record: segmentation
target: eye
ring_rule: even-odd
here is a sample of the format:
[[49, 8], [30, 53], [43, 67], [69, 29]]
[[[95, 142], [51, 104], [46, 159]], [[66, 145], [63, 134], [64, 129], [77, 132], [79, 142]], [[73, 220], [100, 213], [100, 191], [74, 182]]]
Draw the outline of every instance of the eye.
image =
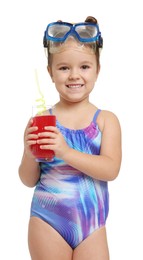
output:
[[81, 69], [82, 68], [84, 70], [91, 68], [88, 66], [90, 65], [82, 65]]
[[67, 66], [63, 66], [58, 69], [61, 70], [65, 71], [69, 69]]

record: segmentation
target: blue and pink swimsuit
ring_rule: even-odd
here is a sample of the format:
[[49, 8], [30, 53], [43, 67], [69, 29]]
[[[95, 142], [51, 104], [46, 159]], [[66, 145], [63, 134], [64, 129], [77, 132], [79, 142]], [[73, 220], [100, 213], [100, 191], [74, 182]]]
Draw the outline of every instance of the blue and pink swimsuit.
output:
[[[31, 208], [31, 216], [39, 217], [53, 227], [67, 242], [73, 249], [75, 248], [94, 231], [105, 225], [108, 214], [109, 206], [108, 183], [103, 181], [97, 180], [81, 172], [67, 164], [62, 160], [56, 157], [52, 162], [40, 162], [41, 175], [34, 192]], [[97, 117], [101, 110], [97, 110], [91, 123], [88, 127], [78, 130], [73, 130], [63, 127], [57, 120], [57, 127], [63, 135], [66, 141], [70, 147], [83, 153], [96, 155], [100, 155], [100, 151], [102, 134], [96, 122]]]

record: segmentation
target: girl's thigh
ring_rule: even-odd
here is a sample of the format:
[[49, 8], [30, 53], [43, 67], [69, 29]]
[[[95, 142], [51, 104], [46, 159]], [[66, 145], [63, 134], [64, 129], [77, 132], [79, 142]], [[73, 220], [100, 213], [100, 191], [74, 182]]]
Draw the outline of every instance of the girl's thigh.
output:
[[60, 234], [49, 225], [45, 222], [39, 218], [35, 217], [31, 217], [29, 222], [28, 239], [29, 249], [31, 257], [32, 260], [56, 260], [54, 259], [63, 260], [72, 260], [72, 255], [73, 251], [69, 245], [67, 243], [60, 235]]
[[108, 246], [107, 242], [106, 231], [105, 227], [102, 227], [94, 232], [82, 242], [80, 243], [74, 251], [73, 254], [73, 260], [80, 260], [78, 259], [87, 260], [109, 260], [109, 255]]

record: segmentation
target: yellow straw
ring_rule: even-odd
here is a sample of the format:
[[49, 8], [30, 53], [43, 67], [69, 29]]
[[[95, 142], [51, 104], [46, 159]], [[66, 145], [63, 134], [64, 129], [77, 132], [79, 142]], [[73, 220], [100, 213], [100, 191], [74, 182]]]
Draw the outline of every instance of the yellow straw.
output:
[[36, 99], [36, 102], [40, 102], [41, 103], [36, 105], [38, 112], [38, 114], [42, 114], [42, 112], [46, 110], [46, 106], [44, 96], [41, 91], [39, 82], [37, 70], [35, 68], [35, 77], [38, 90], [39, 94], [40, 94], [40, 98]]

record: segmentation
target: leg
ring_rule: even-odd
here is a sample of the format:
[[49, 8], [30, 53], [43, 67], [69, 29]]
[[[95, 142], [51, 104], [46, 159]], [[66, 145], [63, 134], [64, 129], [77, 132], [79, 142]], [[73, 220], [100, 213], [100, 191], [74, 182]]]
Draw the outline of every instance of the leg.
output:
[[29, 250], [31, 255], [31, 259], [34, 260], [56, 260], [54, 259], [63, 260], [72, 260], [72, 255], [73, 251], [69, 245], [67, 243], [60, 235], [60, 234], [49, 225], [45, 222], [39, 218], [35, 217], [31, 217], [29, 223], [28, 241], [29, 245]]
[[78, 245], [74, 251], [73, 256], [73, 260], [80, 260], [78, 259], [87, 260], [109, 260], [109, 254], [107, 242], [106, 232], [105, 227], [102, 227], [94, 232], [80, 244]]

